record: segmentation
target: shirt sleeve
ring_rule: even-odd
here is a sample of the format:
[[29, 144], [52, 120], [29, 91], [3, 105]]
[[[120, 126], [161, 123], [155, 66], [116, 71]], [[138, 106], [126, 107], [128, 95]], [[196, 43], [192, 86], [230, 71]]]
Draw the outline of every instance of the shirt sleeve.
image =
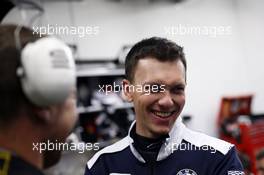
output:
[[92, 174], [88, 168], [87, 164], [85, 170], [84, 175], [92, 175]]
[[96, 162], [94, 164], [93, 163], [91, 167], [88, 166], [89, 162], [89, 160], [87, 164], [86, 163], [85, 174], [83, 175], [108, 175], [109, 173], [107, 165], [105, 163], [104, 158], [103, 160], [101, 156], [100, 158], [98, 158]]
[[238, 157], [235, 147], [232, 147], [226, 155], [222, 157], [218, 162], [217, 160], [217, 165], [214, 167], [216, 167], [213, 173], [212, 171], [212, 174], [215, 175], [244, 175], [243, 169], [244, 170], [242, 165]]

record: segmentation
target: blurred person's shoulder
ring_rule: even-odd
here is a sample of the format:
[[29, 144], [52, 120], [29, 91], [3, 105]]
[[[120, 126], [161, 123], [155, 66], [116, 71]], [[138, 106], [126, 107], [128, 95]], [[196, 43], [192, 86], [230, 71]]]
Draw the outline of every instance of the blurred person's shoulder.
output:
[[4, 174], [2, 175], [44, 175], [38, 168], [32, 165], [24, 160], [18, 156], [6, 150], [3, 150], [0, 148], [0, 170], [0, 175]]

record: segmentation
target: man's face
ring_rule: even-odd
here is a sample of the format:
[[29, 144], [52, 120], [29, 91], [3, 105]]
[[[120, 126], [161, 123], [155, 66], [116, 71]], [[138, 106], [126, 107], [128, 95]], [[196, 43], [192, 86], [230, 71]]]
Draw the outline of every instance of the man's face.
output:
[[257, 175], [264, 175], [264, 158], [263, 158], [259, 160], [257, 162]]
[[69, 96], [64, 102], [64, 103], [57, 105], [53, 108], [53, 117], [56, 118], [53, 124], [56, 129], [55, 130], [53, 134], [55, 137], [53, 138], [55, 138], [63, 142], [64, 142], [66, 138], [70, 133], [74, 126], [77, 120], [76, 103], [76, 96], [75, 92], [72, 92]]
[[156, 138], [162, 135], [168, 134], [172, 127], [175, 121], [181, 112], [184, 106], [185, 102], [185, 70], [184, 66], [181, 61], [175, 61], [161, 62], [156, 59], [150, 58], [147, 58], [139, 60], [135, 70], [134, 79], [131, 84], [135, 86], [141, 85], [142, 86], [149, 86], [150, 88], [160, 86], [159, 92], [153, 89], [153, 91], [142, 92], [138, 92], [137, 89], [129, 93], [132, 101], [134, 102], [134, 105], [136, 117], [136, 132], [140, 135], [150, 138]]
[[[52, 142], [57, 143], [63, 143], [65, 142], [68, 135], [69, 135], [73, 128], [77, 120], [76, 105], [76, 97], [75, 92], [72, 92], [67, 99], [63, 103], [52, 107], [52, 116], [54, 119], [49, 126], [49, 127], [46, 132], [49, 133], [48, 139]], [[44, 168], [47, 168], [57, 163], [58, 162], [61, 155], [61, 150], [55, 150], [47, 151], [44, 154]]]

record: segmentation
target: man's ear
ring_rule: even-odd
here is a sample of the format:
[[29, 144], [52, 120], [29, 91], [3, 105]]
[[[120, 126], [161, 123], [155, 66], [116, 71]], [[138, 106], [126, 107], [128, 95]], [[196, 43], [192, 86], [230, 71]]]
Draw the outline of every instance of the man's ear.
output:
[[38, 108], [38, 107], [34, 109], [34, 113], [35, 113], [34, 117], [36, 117], [36, 120], [42, 122], [44, 124], [50, 123], [52, 119], [51, 110], [49, 107], [42, 108]]
[[132, 86], [129, 80], [125, 79], [123, 79], [122, 84], [123, 90], [122, 95], [126, 101], [131, 102], [133, 101], [133, 88], [130, 88], [130, 86]]

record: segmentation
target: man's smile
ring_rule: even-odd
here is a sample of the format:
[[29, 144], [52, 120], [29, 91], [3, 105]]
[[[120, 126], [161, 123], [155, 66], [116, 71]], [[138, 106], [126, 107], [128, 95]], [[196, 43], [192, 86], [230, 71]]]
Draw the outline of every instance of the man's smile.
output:
[[170, 118], [172, 115], [173, 117], [176, 112], [176, 110], [170, 111], [165, 111], [151, 110], [151, 113], [155, 115], [157, 117], [165, 119], [166, 118]]

